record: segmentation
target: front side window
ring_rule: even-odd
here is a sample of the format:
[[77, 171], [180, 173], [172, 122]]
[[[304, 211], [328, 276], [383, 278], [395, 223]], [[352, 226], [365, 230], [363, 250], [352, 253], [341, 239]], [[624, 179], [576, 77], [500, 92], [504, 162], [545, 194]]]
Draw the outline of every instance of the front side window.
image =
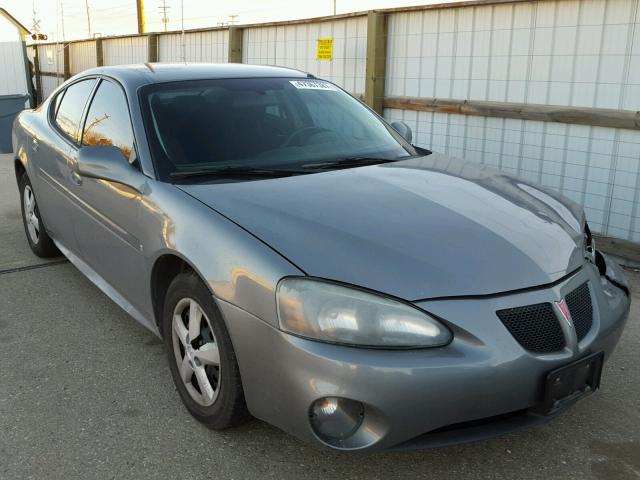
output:
[[119, 147], [129, 162], [135, 160], [134, 149], [134, 140], [127, 102], [123, 92], [120, 87], [109, 81], [103, 80], [99, 86], [89, 108], [85, 122], [82, 138], [82, 145], [113, 145]]
[[288, 78], [247, 78], [192, 81], [149, 85], [141, 90], [140, 97], [143, 116], [153, 157], [161, 179], [166, 180], [179, 174], [194, 171], [220, 170], [226, 168], [292, 169], [358, 158], [371, 157], [392, 160], [418, 155], [416, 150], [391, 128], [358, 101], [330, 83], [319, 80]]
[[78, 142], [80, 137], [80, 124], [83, 111], [90, 94], [97, 80], [93, 79], [84, 80], [77, 82], [69, 86], [64, 93], [61, 100], [58, 100], [62, 94], [58, 94], [57, 101], [53, 108], [58, 108], [55, 112], [55, 122], [60, 130], [74, 142]]

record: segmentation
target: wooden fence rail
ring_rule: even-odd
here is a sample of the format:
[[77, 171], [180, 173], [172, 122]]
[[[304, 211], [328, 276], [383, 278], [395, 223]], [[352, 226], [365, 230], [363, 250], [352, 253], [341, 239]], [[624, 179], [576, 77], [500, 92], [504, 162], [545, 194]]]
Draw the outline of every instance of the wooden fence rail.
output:
[[383, 103], [384, 108], [445, 113], [476, 116], [505, 118], [596, 126], [604, 127], [640, 130], [640, 112], [635, 111], [595, 108], [530, 104], [506, 102], [498, 102], [420, 97], [386, 96]]

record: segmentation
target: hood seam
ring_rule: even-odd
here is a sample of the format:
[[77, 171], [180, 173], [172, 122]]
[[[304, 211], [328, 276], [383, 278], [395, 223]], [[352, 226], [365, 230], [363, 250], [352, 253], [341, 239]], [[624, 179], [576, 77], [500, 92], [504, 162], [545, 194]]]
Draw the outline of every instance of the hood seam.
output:
[[241, 229], [264, 245], [297, 269], [305, 276], [309, 276], [308, 273], [277, 249], [240, 224], [213, 207], [198, 198], [187, 191], [174, 184], [172, 185], [179, 190], [203, 205], [229, 221]]

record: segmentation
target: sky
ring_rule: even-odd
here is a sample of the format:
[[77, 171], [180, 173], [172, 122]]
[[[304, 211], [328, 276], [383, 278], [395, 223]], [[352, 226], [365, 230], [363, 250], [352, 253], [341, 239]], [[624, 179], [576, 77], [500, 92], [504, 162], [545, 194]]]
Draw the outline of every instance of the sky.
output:
[[[99, 35], [104, 36], [137, 33], [136, 0], [1, 0], [0, 5], [15, 17], [29, 29], [33, 29], [34, 9], [39, 22], [40, 32], [48, 35], [50, 41], [88, 38], [90, 25], [91, 36]], [[237, 15], [238, 24], [255, 23], [330, 15], [333, 13], [333, 0], [184, 0], [184, 29], [215, 26], [222, 22], [229, 22], [229, 15]], [[166, 3], [168, 20], [167, 30], [179, 30], [181, 26], [181, 0], [144, 0], [146, 31], [160, 31], [164, 29], [161, 6]], [[453, 0], [336, 0], [337, 14], [379, 8], [436, 3], [445, 3]], [[87, 19], [86, 4], [89, 10], [89, 20]]]

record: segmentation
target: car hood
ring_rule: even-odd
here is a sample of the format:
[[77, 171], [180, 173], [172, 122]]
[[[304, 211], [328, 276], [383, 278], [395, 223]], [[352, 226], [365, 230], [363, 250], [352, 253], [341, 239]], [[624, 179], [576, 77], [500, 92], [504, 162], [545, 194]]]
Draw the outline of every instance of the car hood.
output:
[[184, 191], [236, 223], [280, 253], [308, 275], [358, 285], [409, 300], [427, 299], [436, 297], [491, 294], [552, 283], [583, 264], [582, 209], [575, 203], [547, 190], [480, 165], [436, 154], [425, 157], [392, 163], [267, 180], [178, 186]]

